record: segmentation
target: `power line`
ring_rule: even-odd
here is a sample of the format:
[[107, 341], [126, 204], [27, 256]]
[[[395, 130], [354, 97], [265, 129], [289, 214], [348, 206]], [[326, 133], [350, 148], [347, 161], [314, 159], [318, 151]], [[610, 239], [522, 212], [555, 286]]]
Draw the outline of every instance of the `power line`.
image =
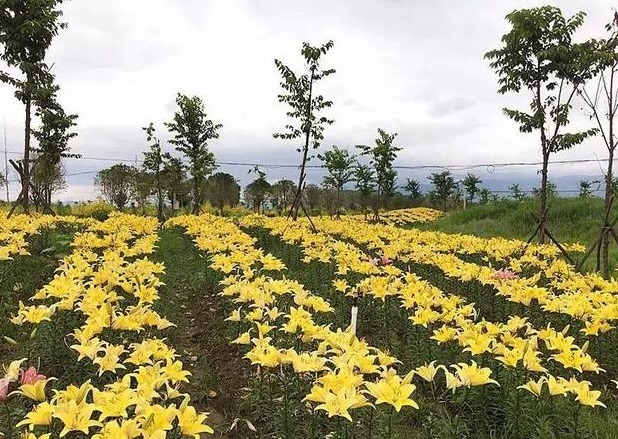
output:
[[[93, 170], [91, 171], [83, 171], [71, 173], [67, 173], [62, 176], [66, 177], [77, 176], [84, 175], [95, 174], [99, 172], [99, 170]], [[12, 179], [7, 181], [19, 183], [21, 181], [18, 179]]]
[[[539, 161], [519, 161], [521, 162], [482, 163], [459, 165], [430, 164], [426, 165], [395, 165], [392, 167], [396, 169], [407, 170], [440, 169], [457, 171], [464, 170], [469, 170], [479, 168], [486, 168], [489, 173], [493, 172], [495, 168], [508, 167], [541, 166], [543, 163]], [[218, 164], [225, 166], [235, 166], [252, 167], [256, 166], [268, 169], [299, 168], [298, 164], [283, 163], [277, 164], [252, 162], [241, 162], [219, 161]], [[143, 163], [140, 160], [124, 158], [82, 156], [78, 158], [70, 157], [66, 159], [76, 160], [118, 162], [135, 163]], [[592, 158], [588, 159], [570, 159], [549, 161], [549, 165], [581, 164], [597, 162], [609, 162], [607, 158]], [[323, 169], [325, 165], [315, 165], [307, 164], [305, 168], [318, 169]], [[7, 154], [20, 155], [23, 153], [14, 151], [8, 151]]]

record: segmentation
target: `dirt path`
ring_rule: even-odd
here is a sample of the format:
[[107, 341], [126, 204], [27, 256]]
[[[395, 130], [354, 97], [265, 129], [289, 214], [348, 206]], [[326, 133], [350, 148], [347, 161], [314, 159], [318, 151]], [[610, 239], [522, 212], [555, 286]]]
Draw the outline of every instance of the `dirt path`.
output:
[[200, 410], [212, 413], [209, 417], [210, 424], [215, 430], [214, 438], [227, 438], [226, 433], [235, 419], [241, 416], [241, 390], [247, 383], [245, 363], [239, 350], [233, 345], [228, 344], [232, 336], [228, 325], [224, 320], [228, 312], [223, 308], [223, 301], [216, 294], [219, 279], [215, 273], [208, 268], [208, 261], [196, 250], [191, 241], [178, 230], [161, 230], [160, 235], [159, 247], [153, 258], [166, 264], [166, 272], [162, 280], [165, 284], [160, 290], [161, 297], [159, 310], [178, 326], [167, 337], [178, 351], [185, 366], [192, 374], [189, 384], [182, 389], [191, 395], [193, 404]]

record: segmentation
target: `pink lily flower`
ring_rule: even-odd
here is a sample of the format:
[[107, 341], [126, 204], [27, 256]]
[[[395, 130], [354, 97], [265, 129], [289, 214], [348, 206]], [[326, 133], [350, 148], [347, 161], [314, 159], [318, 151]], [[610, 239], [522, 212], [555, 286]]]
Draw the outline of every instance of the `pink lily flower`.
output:
[[0, 379], [0, 401], [5, 401], [7, 398], [8, 390], [10, 382], [8, 378], [4, 378]]
[[38, 381], [46, 379], [46, 376], [38, 373], [37, 369], [32, 366], [26, 370], [20, 370], [20, 385], [28, 384], [32, 384]]
[[492, 274], [494, 279], [506, 280], [510, 280], [519, 278], [518, 274], [509, 269], [501, 269], [496, 271]]

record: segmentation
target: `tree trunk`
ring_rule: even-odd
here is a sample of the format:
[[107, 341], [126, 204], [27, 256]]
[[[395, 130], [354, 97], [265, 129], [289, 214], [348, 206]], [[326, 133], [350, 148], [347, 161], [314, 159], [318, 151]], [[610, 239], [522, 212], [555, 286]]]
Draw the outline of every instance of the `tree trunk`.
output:
[[339, 219], [340, 219], [341, 207], [341, 203], [340, 192], [341, 192], [340, 188], [337, 188], [336, 202], [337, 202], [336, 218]]
[[[541, 96], [541, 82], [537, 80], [536, 88], [537, 112], [541, 112], [541, 116], [543, 117], [540, 129], [541, 147], [543, 158], [541, 184], [541, 189], [538, 214], [538, 228], [539, 236], [538, 240], [540, 244], [545, 244], [545, 232], [547, 201], [547, 187], [548, 165], [550, 150], [547, 140], [545, 129], [545, 122]], [[538, 68], [540, 69], [540, 64]]]
[[539, 230], [539, 236], [538, 240], [540, 244], [544, 244], [545, 242], [546, 215], [547, 205], [547, 197], [548, 175], [548, 167], [549, 153], [544, 151], [543, 154], [543, 161], [541, 175], [541, 188], [539, 198], [538, 220]]
[[30, 148], [31, 126], [31, 99], [28, 90], [25, 102], [25, 118], [24, 141], [24, 156], [23, 165], [22, 184], [23, 196], [22, 200], [24, 213], [29, 214], [30, 210], [29, 207], [30, 197], [29, 193], [30, 173]]
[[610, 150], [609, 152], [607, 173], [606, 177], [605, 196], [604, 203], [605, 209], [602, 233], [603, 233], [602, 246], [602, 274], [605, 279], [609, 279], [609, 254], [610, 234], [606, 233], [610, 222], [610, 208], [613, 196], [613, 189], [612, 185], [613, 175], [613, 161], [614, 151]]
[[[609, 133], [608, 164], [605, 189], [605, 203], [604, 201], [605, 210], [603, 228], [602, 253], [602, 274], [605, 279], [609, 279], [609, 254], [610, 234], [606, 233], [608, 228], [610, 225], [610, 209], [612, 204], [612, 200], [614, 196], [613, 191], [613, 163], [615, 148], [616, 145], [613, 139], [613, 115], [610, 114], [609, 125]], [[612, 103], [610, 100], [610, 106]]]
[[163, 222], [164, 218], [163, 211], [163, 196], [160, 177], [160, 173], [157, 169], [156, 177], [157, 183], [157, 197], [158, 205], [158, 218], [160, 222]]
[[199, 184], [198, 180], [195, 176], [195, 172], [194, 174], [194, 179], [193, 177], [194, 183], [193, 196], [194, 198], [193, 203], [192, 214], [196, 215], [199, 214], [200, 207], [199, 192]]
[[314, 78], [314, 71], [312, 68], [309, 87], [308, 104], [306, 117], [308, 123], [305, 139], [305, 144], [303, 150], [303, 155], [299, 177], [299, 180], [294, 200], [292, 204], [291, 212], [293, 212], [293, 220], [296, 221], [298, 217], [301, 201], [303, 183], [306, 176], [305, 171], [309, 148], [312, 123], [311, 125], [312, 96], [312, 89]]

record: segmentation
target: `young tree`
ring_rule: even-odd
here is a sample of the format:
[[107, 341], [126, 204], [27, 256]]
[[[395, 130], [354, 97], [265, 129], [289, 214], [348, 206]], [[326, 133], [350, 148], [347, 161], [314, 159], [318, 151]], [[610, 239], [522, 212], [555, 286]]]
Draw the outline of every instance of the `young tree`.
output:
[[335, 216], [337, 208], [336, 191], [335, 189], [329, 186], [324, 186], [323, 189], [322, 196], [324, 204], [324, 207], [332, 219]]
[[136, 178], [137, 178], [138, 171], [135, 167], [120, 163], [106, 169], [99, 171], [95, 179], [95, 183], [100, 189], [105, 199], [110, 203], [115, 205], [118, 209], [122, 210], [130, 200], [134, 192]]
[[269, 196], [272, 207], [277, 210], [278, 214], [281, 215], [294, 201], [295, 195], [297, 191], [296, 185], [293, 181], [286, 179], [282, 179], [271, 185], [269, 192]]
[[321, 69], [320, 60], [333, 46], [333, 42], [329, 41], [323, 45], [314, 47], [307, 43], [303, 43], [301, 54], [304, 59], [307, 73], [299, 75], [279, 60], [275, 59], [275, 64], [282, 78], [281, 85], [284, 94], [278, 95], [279, 102], [286, 103], [290, 107], [287, 116], [298, 121], [296, 125], [290, 124], [286, 125], [286, 132], [273, 134], [274, 137], [288, 140], [304, 138], [304, 143], [297, 149], [301, 154], [300, 170], [297, 188], [291, 208], [290, 213], [295, 221], [298, 217], [299, 209], [303, 207], [301, 194], [304, 187], [306, 175], [306, 165], [310, 158], [309, 153], [310, 148], [317, 149], [324, 137], [323, 133], [326, 125], [333, 124], [333, 120], [319, 114], [324, 110], [332, 106], [332, 101], [326, 100], [322, 95], [316, 94], [314, 87], [317, 82], [334, 73], [335, 69]]
[[480, 189], [479, 185], [482, 184], [482, 179], [478, 176], [471, 173], [467, 173], [466, 177], [462, 180], [462, 184], [465, 190], [465, 194], [468, 202], [472, 202], [476, 197], [479, 193]]
[[163, 153], [163, 166], [162, 173], [163, 185], [167, 194], [167, 197], [173, 209], [175, 208], [176, 204], [183, 206], [185, 205], [188, 192], [186, 189], [186, 178], [185, 169], [180, 159], [172, 156], [168, 153]]
[[322, 189], [318, 185], [312, 184], [308, 184], [305, 188], [305, 196], [310, 213], [317, 209], [320, 204], [322, 196]]
[[434, 187], [430, 194], [432, 197], [441, 202], [443, 210], [446, 211], [449, 198], [454, 195], [457, 187], [455, 180], [449, 171], [445, 171], [440, 173], [432, 173], [428, 178], [428, 179]]
[[240, 198], [240, 187], [236, 179], [231, 174], [219, 172], [209, 177], [206, 182], [206, 197], [211, 204], [218, 209], [221, 216], [223, 216], [225, 204], [226, 205], [233, 207], [238, 205]]
[[31, 147], [32, 157], [29, 172], [31, 182], [37, 193], [41, 196], [42, 200], [37, 197], [30, 197], [37, 207], [43, 202], [45, 211], [51, 204], [51, 198], [54, 192], [66, 188], [66, 183], [64, 177], [65, 172], [62, 163], [62, 158], [79, 158], [80, 154], [72, 154], [69, 142], [78, 134], [72, 131], [76, 124], [77, 115], [67, 114], [57, 101], [56, 93], [60, 88], [51, 84], [45, 91], [45, 97], [40, 92], [35, 115], [41, 120], [41, 127], [32, 130], [32, 135], [37, 141], [35, 145]]
[[21, 77], [15, 77], [0, 70], [0, 81], [12, 85], [16, 88], [15, 97], [25, 105], [24, 148], [24, 155], [22, 163], [21, 178], [22, 189], [21, 196], [24, 212], [29, 213], [29, 190], [30, 178], [32, 105], [37, 103], [37, 97], [43, 89], [47, 88], [51, 83], [49, 69], [45, 62], [45, 57], [53, 39], [66, 24], [59, 21], [62, 14], [60, 7], [62, 0], [6, 0], [0, 8], [0, 45], [3, 49], [0, 53], [0, 60], [4, 61], [8, 66], [17, 68], [21, 72]]
[[336, 192], [336, 215], [339, 219], [341, 208], [341, 193], [345, 185], [349, 182], [353, 180], [354, 172], [354, 164], [356, 161], [355, 157], [349, 154], [348, 150], [342, 150], [333, 145], [333, 149], [324, 153], [324, 155], [318, 155], [318, 157], [324, 164], [329, 174], [324, 177], [323, 182], [325, 186], [332, 187]]
[[219, 137], [218, 130], [222, 128], [222, 124], [216, 124], [207, 117], [202, 100], [197, 96], [189, 97], [179, 93], [176, 98], [177, 110], [174, 115], [173, 121], [165, 124], [174, 136], [169, 142], [176, 146], [176, 150], [183, 153], [189, 162], [188, 169], [193, 185], [192, 213], [198, 215], [203, 196], [201, 190], [204, 180], [216, 167], [214, 156], [208, 147], [208, 142]]
[[581, 180], [580, 182], [579, 180], [579, 190], [578, 197], [583, 198], [588, 198], [592, 197], [592, 185], [590, 181], [585, 180]]
[[399, 151], [403, 148], [394, 146], [393, 142], [398, 133], [389, 134], [379, 127], [378, 132], [379, 137], [375, 139], [375, 146], [360, 145], [356, 146], [361, 149], [361, 155], [370, 157], [370, 164], [373, 168], [375, 176], [376, 199], [374, 205], [374, 221], [379, 220], [379, 211], [380, 207], [387, 207], [388, 201], [394, 193], [397, 173], [393, 167], [394, 160], [395, 160]]
[[[546, 197], [549, 199], [555, 198], [557, 195], [557, 185], [554, 183], [550, 181], [547, 182], [546, 191]], [[535, 187], [533, 187], [531, 191], [533, 197], [537, 198], [538, 200], [541, 196], [541, 188]]]
[[481, 188], [479, 191], [479, 203], [483, 205], [487, 204], [492, 196], [492, 194], [490, 190], [486, 188]]
[[566, 19], [559, 8], [551, 6], [544, 6], [536, 8], [517, 10], [507, 15], [507, 19], [512, 26], [512, 30], [502, 37], [503, 46], [485, 54], [485, 58], [491, 60], [490, 66], [499, 74], [499, 93], [519, 92], [523, 89], [528, 90], [531, 96], [530, 112], [504, 108], [504, 113], [518, 124], [521, 132], [528, 133], [539, 131], [542, 156], [541, 185], [538, 209], [539, 242], [545, 242], [546, 226], [548, 167], [549, 157], [553, 153], [569, 149], [583, 142], [586, 138], [595, 134], [595, 129], [565, 134], [562, 129], [568, 125], [572, 101], [582, 83], [590, 73], [588, 53], [591, 47], [587, 44], [574, 44], [572, 40], [573, 34], [584, 22], [585, 12], [579, 12], [570, 18]]
[[412, 179], [407, 179], [406, 184], [403, 189], [408, 193], [409, 198], [414, 201], [417, 201], [421, 199], [422, 195], [420, 187], [420, 183], [418, 180]]
[[157, 198], [157, 216], [160, 222], [163, 222], [165, 218], [163, 207], [164, 202], [163, 185], [164, 153], [162, 153], [161, 142], [155, 135], [155, 129], [154, 125], [151, 121], [148, 126], [143, 128], [146, 134], [146, 138], [147, 142], [151, 142], [149, 150], [144, 152], [143, 170], [150, 175], [154, 184]]
[[148, 205], [150, 197], [154, 194], [154, 175], [148, 172], [142, 167], [140, 168], [134, 168], [135, 172], [130, 193], [132, 193], [130, 197], [138, 205], [136, 206], [141, 209], [142, 216], [146, 214], [146, 206]]
[[601, 246], [601, 269], [605, 278], [609, 278], [609, 246], [611, 237], [608, 231], [611, 225], [610, 213], [615, 192], [612, 186], [614, 178], [613, 162], [618, 140], [614, 125], [618, 111], [618, 12], [615, 11], [611, 22], [606, 25], [606, 29], [609, 34], [607, 39], [592, 42], [595, 49], [590, 53], [595, 57], [594, 66], [595, 80], [590, 93], [587, 86], [582, 86], [579, 90], [580, 95], [589, 112], [590, 118], [595, 121], [608, 152], [608, 164], [605, 177], [604, 212]]
[[262, 214], [264, 211], [264, 206], [266, 198], [270, 190], [271, 186], [265, 178], [259, 177], [253, 181], [246, 186], [243, 195], [243, 197], [247, 205], [251, 206], [256, 213], [260, 213], [260, 208], [262, 208]]
[[366, 219], [367, 217], [367, 209], [370, 197], [373, 193], [376, 187], [375, 174], [372, 168], [368, 165], [358, 163], [354, 171], [354, 178], [357, 191], [359, 192], [361, 209], [363, 212]]
[[514, 182], [509, 188], [511, 195], [512, 198], [516, 201], [522, 201], [525, 197], [525, 193], [521, 188], [519, 184], [515, 183]]
[[32, 196], [31, 200], [37, 211], [41, 208], [45, 211], [45, 206], [51, 206], [52, 195], [57, 192], [66, 188], [65, 170], [61, 162], [53, 162], [49, 156], [40, 155], [34, 151], [32, 157], [37, 166], [32, 166], [30, 178], [32, 185], [36, 191], [42, 198], [42, 200], [37, 197]]

